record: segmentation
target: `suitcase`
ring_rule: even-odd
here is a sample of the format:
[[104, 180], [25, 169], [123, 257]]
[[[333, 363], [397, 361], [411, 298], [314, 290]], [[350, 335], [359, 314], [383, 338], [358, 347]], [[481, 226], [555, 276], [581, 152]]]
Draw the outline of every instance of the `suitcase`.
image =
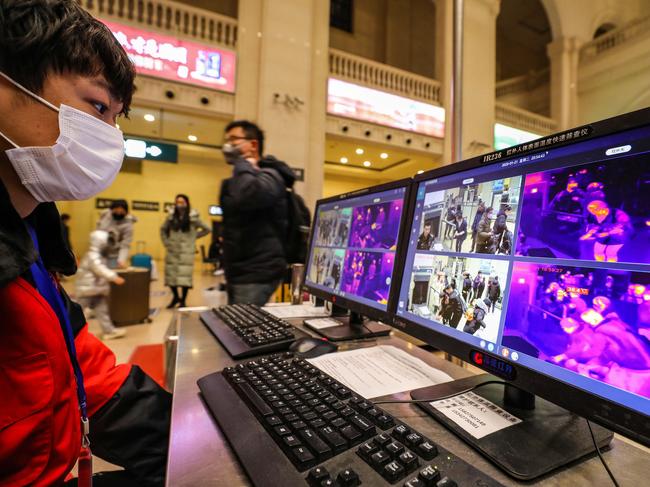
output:
[[149, 316], [150, 310], [149, 306], [150, 290], [150, 270], [145, 268], [132, 268], [124, 270], [117, 270], [118, 275], [125, 279], [125, 283], [120, 286], [111, 283], [111, 288], [109, 298], [109, 308], [111, 318], [115, 325], [119, 326], [150, 322]]
[[131, 265], [134, 267], [140, 267], [152, 270], [152, 258], [150, 254], [145, 253], [146, 247], [146, 241], [138, 241], [136, 244], [136, 253], [131, 258]]

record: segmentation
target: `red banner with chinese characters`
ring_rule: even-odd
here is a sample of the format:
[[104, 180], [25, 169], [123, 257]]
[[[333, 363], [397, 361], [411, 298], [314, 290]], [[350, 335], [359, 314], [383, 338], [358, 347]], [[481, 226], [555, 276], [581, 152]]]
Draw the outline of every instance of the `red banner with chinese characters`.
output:
[[180, 39], [112, 22], [101, 21], [107, 25], [135, 65], [137, 73], [140, 74], [227, 92], [234, 93], [235, 85], [236, 54], [231, 51]]

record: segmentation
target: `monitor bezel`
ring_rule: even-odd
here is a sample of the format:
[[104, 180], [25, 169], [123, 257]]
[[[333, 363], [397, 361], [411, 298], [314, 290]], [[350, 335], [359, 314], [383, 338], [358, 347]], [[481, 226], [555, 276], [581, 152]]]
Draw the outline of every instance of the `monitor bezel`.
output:
[[[515, 368], [515, 378], [509, 382], [522, 389], [539, 396], [646, 446], [650, 446], [650, 418], [640, 412], [557, 379], [512, 361], [507, 361]], [[389, 301], [394, 306], [389, 308], [389, 313], [393, 315], [392, 326], [401, 331], [463, 360], [471, 363], [470, 353], [477, 351], [487, 356], [502, 360], [498, 355], [422, 325], [407, 318], [396, 314], [408, 250], [409, 233], [413, 224], [415, 204], [420, 183], [440, 177], [499, 163], [511, 158], [541, 152], [550, 148], [547, 146], [541, 149], [520, 152], [504, 157], [506, 149], [477, 156], [446, 166], [428, 171], [414, 177], [410, 194], [409, 208], [400, 246], [401, 251], [401, 260], [397, 262], [400, 271], [398, 284], [394, 287], [396, 295]], [[589, 135], [582, 138], [577, 142], [552, 144], [551, 149], [576, 143], [580, 143], [632, 129], [650, 125], [650, 108], [648, 108], [577, 127], [571, 130], [585, 128], [589, 129]], [[535, 140], [546, 139], [565, 132], [561, 131]], [[488, 371], [486, 368], [474, 363], [473, 365]]]
[[[399, 263], [403, 260], [401, 255], [403, 250], [401, 245], [403, 233], [407, 223], [406, 218], [410, 210], [409, 205], [411, 200], [412, 178], [406, 178], [395, 181], [381, 184], [358, 190], [321, 199], [316, 202], [314, 214], [314, 223], [311, 227], [309, 237], [309, 246], [305, 269], [305, 282], [302, 288], [312, 295], [354, 312], [389, 325], [393, 315], [389, 312], [392, 308], [393, 302], [400, 294], [394, 290], [401, 281], [401, 273], [398, 277], [394, 273], [400, 270]], [[395, 255], [394, 269], [387, 306], [385, 311], [367, 305], [312, 286], [307, 283], [306, 277], [312, 250], [318, 212], [321, 205], [374, 193], [379, 193], [393, 189], [398, 189], [405, 188], [402, 218], [397, 239], [397, 249]]]

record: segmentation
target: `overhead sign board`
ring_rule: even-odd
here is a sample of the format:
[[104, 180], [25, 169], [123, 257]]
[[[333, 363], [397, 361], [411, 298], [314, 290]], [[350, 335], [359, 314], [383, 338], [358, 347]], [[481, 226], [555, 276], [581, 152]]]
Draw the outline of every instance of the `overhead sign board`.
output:
[[445, 110], [441, 107], [425, 103], [389, 93], [330, 78], [328, 82], [328, 97], [327, 110], [330, 114], [354, 119], [403, 130], [415, 132], [435, 137], [443, 138], [445, 125]]
[[164, 143], [143, 139], [125, 138], [125, 155], [132, 158], [174, 163], [178, 162], [178, 146], [174, 144]]
[[117, 23], [101, 20], [107, 25], [135, 65], [137, 73], [140, 74], [227, 92], [235, 93], [236, 54], [232, 51], [213, 46], [185, 40]]

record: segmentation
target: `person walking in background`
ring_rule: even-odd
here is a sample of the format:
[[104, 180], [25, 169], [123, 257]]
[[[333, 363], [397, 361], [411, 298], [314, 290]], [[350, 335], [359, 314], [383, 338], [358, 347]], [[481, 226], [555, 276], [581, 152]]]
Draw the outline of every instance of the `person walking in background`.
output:
[[165, 285], [171, 288], [173, 299], [167, 307], [172, 308], [178, 305], [185, 307], [188, 290], [192, 287], [196, 239], [206, 236], [210, 233], [210, 229], [200, 218], [198, 211], [191, 208], [188, 196], [180, 194], [175, 197], [175, 206], [161, 227], [161, 239], [166, 250], [165, 267]]
[[75, 284], [77, 302], [85, 309], [92, 309], [102, 329], [102, 339], [107, 340], [123, 337], [126, 330], [115, 328], [110, 317], [108, 299], [110, 288], [110, 281], [121, 286], [126, 281], [114, 271], [107, 267], [106, 250], [113, 244], [114, 237], [106, 231], [96, 230], [90, 233], [90, 246], [80, 263]]
[[489, 307], [489, 312], [494, 312], [496, 304], [501, 296], [501, 289], [499, 281], [498, 276], [494, 276], [490, 281], [488, 286], [487, 295], [489, 299], [491, 304]]
[[485, 204], [480, 200], [477, 209], [477, 213], [475, 214], [471, 228], [472, 234], [472, 246], [469, 252], [475, 252], [476, 248], [477, 235], [478, 231], [478, 227], [481, 220], [485, 211]]
[[130, 250], [130, 246], [133, 239], [133, 225], [137, 222], [137, 218], [129, 213], [128, 203], [124, 199], [119, 199], [112, 202], [109, 209], [103, 212], [97, 224], [96, 229], [106, 231], [112, 233], [115, 237], [115, 241], [112, 243], [107, 252], [108, 264], [110, 268], [126, 268], [128, 265], [128, 259]]
[[457, 211], [455, 218], [455, 228], [454, 237], [456, 241], [455, 248], [456, 252], [461, 252], [463, 242], [464, 242], [467, 236], [467, 221], [463, 217], [461, 211]]

